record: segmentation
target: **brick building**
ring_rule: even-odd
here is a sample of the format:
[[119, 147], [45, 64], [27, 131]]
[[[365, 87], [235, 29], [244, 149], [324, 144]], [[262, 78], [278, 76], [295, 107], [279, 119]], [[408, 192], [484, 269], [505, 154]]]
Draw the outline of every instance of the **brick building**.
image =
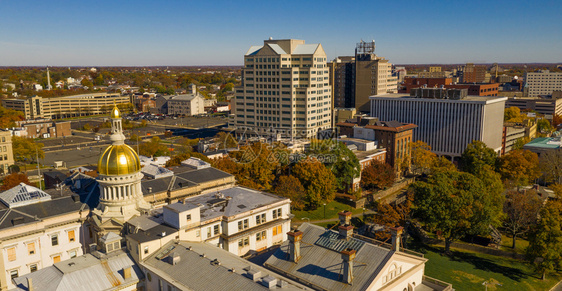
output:
[[71, 135], [71, 122], [69, 121], [56, 122], [52, 121], [39, 121], [39, 122], [31, 120], [32, 121], [23, 121], [17, 122], [18, 126], [25, 128], [27, 132], [27, 137], [32, 138], [66, 137]]

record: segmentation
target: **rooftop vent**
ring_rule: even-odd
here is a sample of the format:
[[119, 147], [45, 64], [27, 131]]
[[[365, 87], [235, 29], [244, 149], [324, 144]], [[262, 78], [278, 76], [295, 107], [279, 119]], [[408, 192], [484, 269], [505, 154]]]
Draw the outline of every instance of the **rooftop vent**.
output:
[[247, 277], [251, 279], [255, 282], [256, 282], [260, 279], [261, 275], [261, 271], [260, 271], [249, 266], [250, 267], [248, 267], [244, 269], [248, 272], [244, 275]]
[[276, 278], [269, 275], [265, 277], [264, 277], [261, 282], [262, 285], [270, 289], [274, 288], [277, 283], [277, 279]]
[[217, 259], [212, 260], [210, 263], [212, 264], [210, 265], [217, 266], [221, 265], [220, 261]]

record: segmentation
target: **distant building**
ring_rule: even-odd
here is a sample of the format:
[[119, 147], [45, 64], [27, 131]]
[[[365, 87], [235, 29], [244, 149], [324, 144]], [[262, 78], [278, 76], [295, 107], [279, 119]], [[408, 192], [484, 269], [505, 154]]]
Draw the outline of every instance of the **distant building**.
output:
[[528, 138], [532, 139], [536, 137], [537, 123], [527, 118], [524, 123], [520, 124], [510, 123], [504, 123], [504, 126], [502, 138], [502, 148], [501, 155], [505, 154], [512, 150], [514, 145], [519, 139]]
[[418, 128], [414, 131], [412, 140], [422, 140], [431, 146], [433, 152], [439, 155], [446, 155], [452, 157], [460, 157], [467, 145], [475, 140], [482, 141], [489, 147], [498, 152], [501, 151], [504, 110], [506, 97], [491, 97], [467, 96], [467, 89], [416, 89], [417, 93], [405, 94], [388, 94], [371, 96], [371, 116], [377, 117], [381, 120], [396, 120], [400, 122], [416, 124]]
[[332, 100], [334, 108], [355, 108], [355, 57], [351, 56], [345, 56], [343, 57], [338, 57], [331, 62], [328, 63], [330, 83], [332, 87]]
[[472, 63], [468, 63], [463, 67], [462, 72], [462, 82], [465, 83], [485, 83], [486, 81], [486, 74], [487, 70], [486, 66], [482, 65], [475, 65]]
[[23, 127], [27, 132], [26, 136], [30, 138], [57, 138], [71, 136], [71, 121], [62, 121], [56, 122], [48, 120], [39, 121], [31, 120], [17, 122], [18, 126]]
[[129, 96], [122, 96], [118, 93], [91, 93], [87, 94], [58, 97], [50, 97], [50, 98], [35, 96], [23, 99], [3, 99], [1, 104], [5, 107], [23, 112], [26, 119], [47, 118], [56, 118], [78, 116], [98, 114], [102, 114], [112, 108], [113, 104], [130, 104]]
[[333, 115], [334, 123], [336, 124], [341, 122], [345, 122], [346, 120], [351, 119], [355, 117], [357, 110], [353, 107], [351, 108], [335, 108], [334, 111], [334, 117]]
[[14, 164], [14, 159], [12, 145], [12, 136], [9, 130], [0, 129], [0, 174], [7, 174], [10, 166]]
[[537, 154], [541, 158], [546, 152], [551, 151], [558, 150], [562, 149], [562, 136], [556, 137], [543, 137], [534, 139], [530, 142], [524, 145], [523, 149], [529, 150]]
[[445, 71], [442, 71], [442, 67], [438, 66], [430, 66], [428, 71], [420, 72], [418, 73], [418, 77], [421, 78], [445, 78], [447, 74]]
[[543, 70], [535, 72], [527, 72], [525, 75], [525, 86], [528, 91], [528, 97], [537, 97], [541, 95], [551, 95], [554, 90], [562, 90], [562, 72], [551, 72], [548, 70]]
[[536, 112], [540, 114], [553, 115], [562, 115], [562, 98], [555, 98], [533, 97], [509, 97], [506, 103], [506, 108], [513, 107], [517, 107], [523, 110], [531, 110]]
[[458, 89], [468, 89], [468, 95], [479, 96], [498, 96], [499, 83], [483, 83], [479, 84], [475, 83], [469, 84], [454, 84], [452, 78], [419, 78], [421, 77], [414, 78], [410, 77], [406, 77], [403, 84], [400, 85], [399, 93], [410, 93], [412, 89], [419, 88], [435, 88]]
[[204, 106], [204, 98], [200, 94], [196, 93], [197, 94], [189, 94], [172, 96], [172, 97], [168, 99], [167, 104], [168, 110], [168, 114], [179, 115], [183, 115], [190, 116], [197, 115], [205, 113]]

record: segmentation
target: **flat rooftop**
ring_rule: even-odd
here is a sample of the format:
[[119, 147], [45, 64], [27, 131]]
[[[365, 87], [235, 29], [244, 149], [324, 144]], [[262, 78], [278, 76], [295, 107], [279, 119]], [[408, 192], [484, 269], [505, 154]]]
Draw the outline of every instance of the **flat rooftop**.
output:
[[229, 217], [263, 207], [267, 205], [289, 199], [268, 193], [238, 186], [189, 198], [185, 199], [186, 204], [201, 205], [201, 221], [209, 220], [217, 217], [224, 216]]
[[407, 99], [418, 100], [422, 101], [423, 100], [443, 102], [480, 102], [489, 103], [494, 102], [505, 101], [509, 99], [507, 97], [497, 96], [481, 96], [469, 95], [464, 98], [458, 100], [452, 99], [425, 98], [412, 97], [409, 93], [389, 93], [385, 94], [373, 95], [368, 98], [372, 100], [375, 99]]

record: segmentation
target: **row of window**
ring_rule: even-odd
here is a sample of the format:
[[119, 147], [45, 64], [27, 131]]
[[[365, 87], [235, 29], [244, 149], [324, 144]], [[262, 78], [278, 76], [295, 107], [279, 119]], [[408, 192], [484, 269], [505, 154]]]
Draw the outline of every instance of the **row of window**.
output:
[[[16, 247], [11, 247], [5, 250], [7, 250], [8, 257], [8, 261], [15, 261], [16, 259]], [[27, 244], [28, 254], [33, 256], [36, 252], [35, 244], [36, 243], [32, 242]], [[51, 234], [51, 245], [56, 247], [59, 243], [58, 236], [57, 234], [53, 234], [52, 236]], [[69, 242], [74, 242], [75, 240], [75, 234], [74, 230], [72, 230], [67, 232], [68, 236]]]

